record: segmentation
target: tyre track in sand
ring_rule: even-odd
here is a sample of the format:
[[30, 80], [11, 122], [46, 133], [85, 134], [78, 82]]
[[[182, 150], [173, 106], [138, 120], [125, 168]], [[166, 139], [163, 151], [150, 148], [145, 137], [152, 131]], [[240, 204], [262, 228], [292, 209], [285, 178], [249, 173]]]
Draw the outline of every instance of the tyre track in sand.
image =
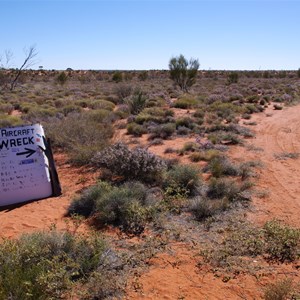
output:
[[256, 183], [259, 190], [260, 189], [268, 190], [268, 194], [265, 198], [254, 197], [253, 201], [254, 207], [253, 212], [249, 213], [249, 219], [262, 225], [266, 221], [275, 218], [281, 220], [288, 224], [299, 227], [300, 223], [300, 157], [295, 159], [289, 158], [282, 159], [278, 158], [279, 155], [291, 153], [295, 154], [300, 152], [300, 105], [286, 108], [277, 112], [270, 107], [263, 113], [255, 115], [251, 120], [255, 121], [257, 125], [250, 128], [255, 132], [255, 137], [250, 143], [255, 147], [263, 149], [263, 151], [249, 153], [242, 149], [236, 153], [232, 153], [234, 157], [260, 160], [263, 164], [263, 168], [258, 171], [260, 176]]

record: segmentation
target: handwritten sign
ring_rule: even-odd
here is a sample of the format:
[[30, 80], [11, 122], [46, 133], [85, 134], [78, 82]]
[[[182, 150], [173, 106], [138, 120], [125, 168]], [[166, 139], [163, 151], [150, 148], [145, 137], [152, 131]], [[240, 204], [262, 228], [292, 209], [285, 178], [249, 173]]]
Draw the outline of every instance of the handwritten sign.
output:
[[49, 170], [49, 162], [44, 152], [45, 146], [44, 132], [43, 127], [39, 124], [25, 126], [5, 128], [0, 128], [0, 206], [4, 206], [31, 200], [46, 198], [52, 196], [52, 188]]

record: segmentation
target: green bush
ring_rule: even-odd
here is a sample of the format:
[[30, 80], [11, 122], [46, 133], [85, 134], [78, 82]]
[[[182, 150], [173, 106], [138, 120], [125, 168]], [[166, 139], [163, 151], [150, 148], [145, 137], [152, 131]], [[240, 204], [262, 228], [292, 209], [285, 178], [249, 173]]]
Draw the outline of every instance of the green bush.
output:
[[160, 138], [165, 139], [169, 138], [176, 130], [175, 124], [173, 123], [166, 123], [168, 124], [163, 124], [152, 127], [150, 131], [150, 139]]
[[146, 106], [147, 101], [148, 99], [144, 92], [138, 89], [136, 90], [135, 90], [132, 96], [126, 100], [126, 104], [127, 104], [131, 113], [135, 115], [139, 114]]
[[109, 101], [105, 100], [95, 100], [90, 103], [90, 108], [95, 109], [102, 109], [106, 110], [113, 111], [115, 107], [115, 104]]
[[58, 118], [50, 119], [44, 123], [48, 137], [50, 137], [54, 146], [59, 147], [67, 151], [72, 162], [79, 165], [88, 164], [90, 163], [92, 158], [97, 151], [101, 150], [109, 144], [113, 133], [112, 123], [106, 120], [108, 114], [104, 115], [102, 112], [94, 111], [77, 114], [70, 114], [66, 117], [62, 119], [56, 119]]
[[78, 214], [83, 216], [88, 217], [95, 211], [96, 204], [98, 199], [102, 197], [103, 195], [104, 194], [111, 190], [111, 186], [108, 184], [104, 182], [100, 182], [95, 185], [91, 187], [86, 190], [73, 200], [68, 208], [68, 214], [69, 216]]
[[0, 128], [16, 126], [21, 125], [24, 123], [18, 116], [14, 116], [3, 114], [0, 113]]
[[185, 127], [191, 129], [193, 129], [195, 125], [193, 119], [189, 117], [182, 117], [184, 118], [180, 118], [176, 120], [176, 128], [178, 129], [180, 127]]
[[151, 206], [147, 205], [147, 194], [145, 186], [137, 182], [130, 182], [120, 187], [114, 187], [97, 200], [96, 207], [94, 213], [95, 219], [98, 224], [103, 225], [111, 224], [119, 227], [125, 232], [133, 234], [138, 234], [142, 233], [148, 220], [151, 218]]
[[292, 261], [298, 259], [300, 256], [300, 230], [291, 228], [287, 226], [281, 225], [278, 221], [275, 220], [267, 222], [264, 226], [264, 233], [267, 244], [267, 248], [266, 251], [270, 259], [278, 260], [282, 262], [287, 261]]
[[228, 75], [227, 80], [228, 84], [238, 83], [239, 75], [237, 72], [230, 72]]
[[116, 71], [112, 76], [112, 80], [117, 83], [121, 82], [123, 79], [123, 75], [120, 71]]
[[139, 137], [146, 133], [147, 132], [146, 128], [145, 128], [141, 125], [134, 123], [129, 123], [127, 126], [127, 133], [131, 135], [133, 135], [137, 137]]
[[192, 198], [189, 209], [192, 213], [197, 221], [201, 221], [205, 219], [213, 216], [223, 211], [229, 206], [228, 202], [224, 199], [220, 200], [212, 200], [205, 198], [201, 197], [197, 197], [193, 199]]
[[179, 86], [182, 91], [187, 92], [190, 87], [196, 82], [199, 65], [199, 63], [197, 59], [195, 59], [191, 58], [189, 62], [182, 54], [177, 57], [172, 57], [169, 62], [170, 75], [171, 79], [175, 82], [175, 84]]
[[101, 259], [107, 248], [103, 240], [96, 236], [85, 237], [73, 235], [69, 233], [61, 233], [53, 230], [49, 232], [39, 232], [28, 235], [24, 235], [18, 240], [4, 240], [0, 245], [0, 299], [61, 299], [65, 297], [67, 291], [70, 291], [74, 282], [81, 280], [83, 284], [88, 278], [92, 272], [96, 270], [102, 264]]
[[175, 108], [188, 109], [194, 108], [198, 103], [198, 102], [196, 99], [192, 98], [179, 98], [181, 99], [177, 99], [174, 103], [174, 106]]
[[64, 72], [60, 72], [57, 76], [56, 78], [56, 82], [62, 86], [66, 83], [68, 79], [68, 75]]
[[225, 175], [230, 176], [238, 176], [239, 174], [239, 170], [238, 166], [235, 165], [230, 162], [226, 157], [222, 156], [218, 156], [214, 158], [209, 162], [207, 169], [211, 172], [212, 176], [218, 178]]
[[149, 107], [151, 108], [146, 108], [144, 109], [136, 116], [135, 121], [136, 123], [141, 124], [148, 122], [152, 122], [160, 124], [165, 122], [165, 120], [170, 111], [169, 110], [165, 110], [161, 108], [155, 107]]
[[164, 178], [163, 185], [165, 190], [172, 194], [172, 190], [176, 191], [180, 190], [187, 194], [188, 196], [196, 194], [201, 182], [198, 168], [188, 165], [176, 165], [166, 173]]
[[249, 199], [247, 197], [243, 196], [243, 192], [247, 189], [251, 187], [251, 184], [247, 183], [243, 185], [238, 185], [235, 181], [230, 179], [220, 178], [218, 179], [213, 177], [210, 181], [208, 186], [207, 195], [209, 198], [214, 199], [220, 199], [225, 198], [231, 202], [246, 199], [244, 198]]
[[14, 110], [14, 106], [10, 103], [0, 101], [0, 113], [4, 113], [9, 114]]
[[124, 103], [125, 99], [131, 95], [132, 91], [132, 86], [127, 84], [121, 84], [116, 87], [115, 92], [118, 97], [119, 101], [119, 103]]
[[146, 182], [157, 182], [161, 179], [162, 173], [166, 167], [164, 161], [155, 155], [142, 148], [138, 148], [131, 150], [124, 144], [120, 143], [117, 143], [113, 145], [96, 154], [93, 160], [94, 164], [99, 167], [104, 167], [110, 170], [114, 174], [119, 176], [123, 176], [127, 180], [140, 180]]
[[101, 182], [96, 185], [89, 188], [81, 195], [73, 200], [68, 210], [69, 214], [78, 214], [87, 217], [92, 217], [94, 225], [100, 226], [113, 225], [118, 227], [125, 232], [133, 234], [139, 234], [143, 231], [146, 224], [152, 217], [154, 210], [151, 198], [149, 198], [146, 187], [142, 184], [138, 182], [128, 182], [120, 186], [113, 186], [103, 182]]

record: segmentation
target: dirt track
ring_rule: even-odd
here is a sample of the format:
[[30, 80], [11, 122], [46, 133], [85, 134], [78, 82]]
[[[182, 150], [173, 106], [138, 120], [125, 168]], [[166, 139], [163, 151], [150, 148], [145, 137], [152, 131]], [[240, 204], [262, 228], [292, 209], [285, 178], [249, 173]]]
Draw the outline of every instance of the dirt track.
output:
[[281, 111], [274, 111], [272, 107], [268, 108], [265, 112], [254, 116], [253, 121], [257, 121], [257, 125], [252, 127], [257, 137], [249, 142], [260, 151], [251, 151], [250, 156], [248, 151], [242, 150], [232, 155], [251, 159], [255, 159], [259, 160], [263, 163], [263, 167], [260, 171], [260, 177], [257, 184], [260, 189], [266, 190], [268, 194], [264, 198], [254, 197], [254, 213], [248, 215], [250, 219], [261, 224], [270, 219], [275, 218], [283, 221], [288, 224], [299, 227], [300, 223], [299, 212], [300, 214], [300, 157], [295, 159], [286, 157], [284, 154], [300, 154], [300, 105], [287, 108]]

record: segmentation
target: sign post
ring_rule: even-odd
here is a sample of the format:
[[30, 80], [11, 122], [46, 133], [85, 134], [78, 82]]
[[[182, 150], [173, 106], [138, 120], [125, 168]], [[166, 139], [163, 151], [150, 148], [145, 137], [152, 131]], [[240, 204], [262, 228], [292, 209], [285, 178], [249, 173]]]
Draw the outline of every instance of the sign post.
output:
[[58, 179], [50, 146], [46, 141], [43, 128], [40, 124], [6, 128], [0, 128], [0, 206], [10, 205], [31, 200], [41, 199], [47, 197], [60, 195], [61, 191]]

